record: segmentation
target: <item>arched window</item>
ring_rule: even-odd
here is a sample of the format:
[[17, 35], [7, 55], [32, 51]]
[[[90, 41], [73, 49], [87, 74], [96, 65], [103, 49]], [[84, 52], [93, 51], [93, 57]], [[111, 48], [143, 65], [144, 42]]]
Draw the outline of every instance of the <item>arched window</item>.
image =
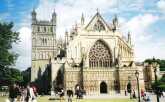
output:
[[110, 67], [112, 64], [112, 57], [111, 53], [109, 49], [104, 43], [105, 42], [103, 42], [99, 40], [97, 41], [96, 42], [92, 47], [90, 50], [89, 55], [89, 66], [92, 67]]
[[38, 26], [37, 29], [38, 32], [40, 32], [40, 26]]
[[53, 27], [50, 27], [50, 32], [53, 32]]
[[46, 32], [46, 27], [44, 27], [44, 32]]

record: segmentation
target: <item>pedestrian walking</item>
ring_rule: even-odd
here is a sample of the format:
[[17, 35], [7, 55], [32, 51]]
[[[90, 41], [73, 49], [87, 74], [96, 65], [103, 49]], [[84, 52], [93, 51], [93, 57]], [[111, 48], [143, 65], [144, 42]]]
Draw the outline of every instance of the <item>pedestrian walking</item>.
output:
[[141, 97], [143, 98], [145, 94], [143, 89], [141, 89]]
[[17, 98], [16, 100], [17, 96], [16, 89], [16, 84], [15, 83], [9, 87], [9, 98], [10, 102], [16, 102]]
[[134, 89], [133, 91], [133, 96], [132, 94], [133, 98], [136, 98], [136, 94]]
[[125, 96], [127, 96], [127, 90], [125, 88]]
[[33, 89], [28, 83], [27, 87], [26, 91], [27, 89], [27, 94], [25, 100], [25, 102], [36, 102], [36, 98], [33, 91]]
[[73, 92], [72, 90], [67, 90], [68, 102], [72, 102]]
[[162, 92], [163, 97], [165, 97], [165, 91]]
[[17, 98], [17, 102], [21, 102], [21, 89], [19, 85], [17, 84], [16, 83], [15, 93], [16, 91]]
[[60, 97], [60, 102], [62, 102], [64, 99], [64, 91], [62, 87], [60, 90], [60, 92], [58, 92], [58, 93]]

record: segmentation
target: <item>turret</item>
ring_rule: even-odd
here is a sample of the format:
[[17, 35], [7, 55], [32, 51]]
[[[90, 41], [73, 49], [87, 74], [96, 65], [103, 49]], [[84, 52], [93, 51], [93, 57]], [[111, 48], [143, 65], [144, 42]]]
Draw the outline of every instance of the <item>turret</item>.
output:
[[36, 22], [37, 21], [36, 16], [37, 15], [34, 9], [33, 10], [31, 14], [32, 18], [32, 24]]
[[112, 29], [114, 33], [118, 28], [118, 19], [116, 14], [112, 21], [113, 25], [113, 29]]
[[68, 31], [66, 29], [65, 34], [65, 44], [68, 45]]
[[81, 21], [81, 25], [84, 25], [85, 20], [84, 17], [83, 13], [82, 12]]
[[128, 32], [128, 36], [127, 41], [130, 46], [131, 44], [131, 36], [130, 32]]
[[52, 22], [55, 26], [56, 24], [56, 15], [57, 17], [55, 10], [52, 15]]

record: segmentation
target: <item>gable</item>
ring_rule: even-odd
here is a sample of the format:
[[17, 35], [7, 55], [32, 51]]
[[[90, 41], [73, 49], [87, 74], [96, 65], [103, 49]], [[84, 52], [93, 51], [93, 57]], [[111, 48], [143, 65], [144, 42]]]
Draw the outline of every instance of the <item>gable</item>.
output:
[[85, 28], [86, 30], [91, 31], [109, 31], [110, 29], [109, 25], [107, 24], [98, 12], [96, 14], [88, 24]]

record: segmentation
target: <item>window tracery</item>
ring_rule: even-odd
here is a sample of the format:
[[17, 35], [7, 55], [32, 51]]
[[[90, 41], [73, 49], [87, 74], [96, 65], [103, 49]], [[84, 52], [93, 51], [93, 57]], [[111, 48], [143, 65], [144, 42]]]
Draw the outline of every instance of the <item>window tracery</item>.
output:
[[89, 56], [89, 66], [92, 67], [110, 67], [112, 64], [112, 58], [111, 53], [109, 49], [103, 42], [99, 40], [100, 41], [96, 41], [96, 42], [92, 48], [90, 49]]
[[99, 20], [97, 20], [96, 24], [94, 26], [94, 30], [100, 31], [105, 30], [105, 27], [103, 23]]

